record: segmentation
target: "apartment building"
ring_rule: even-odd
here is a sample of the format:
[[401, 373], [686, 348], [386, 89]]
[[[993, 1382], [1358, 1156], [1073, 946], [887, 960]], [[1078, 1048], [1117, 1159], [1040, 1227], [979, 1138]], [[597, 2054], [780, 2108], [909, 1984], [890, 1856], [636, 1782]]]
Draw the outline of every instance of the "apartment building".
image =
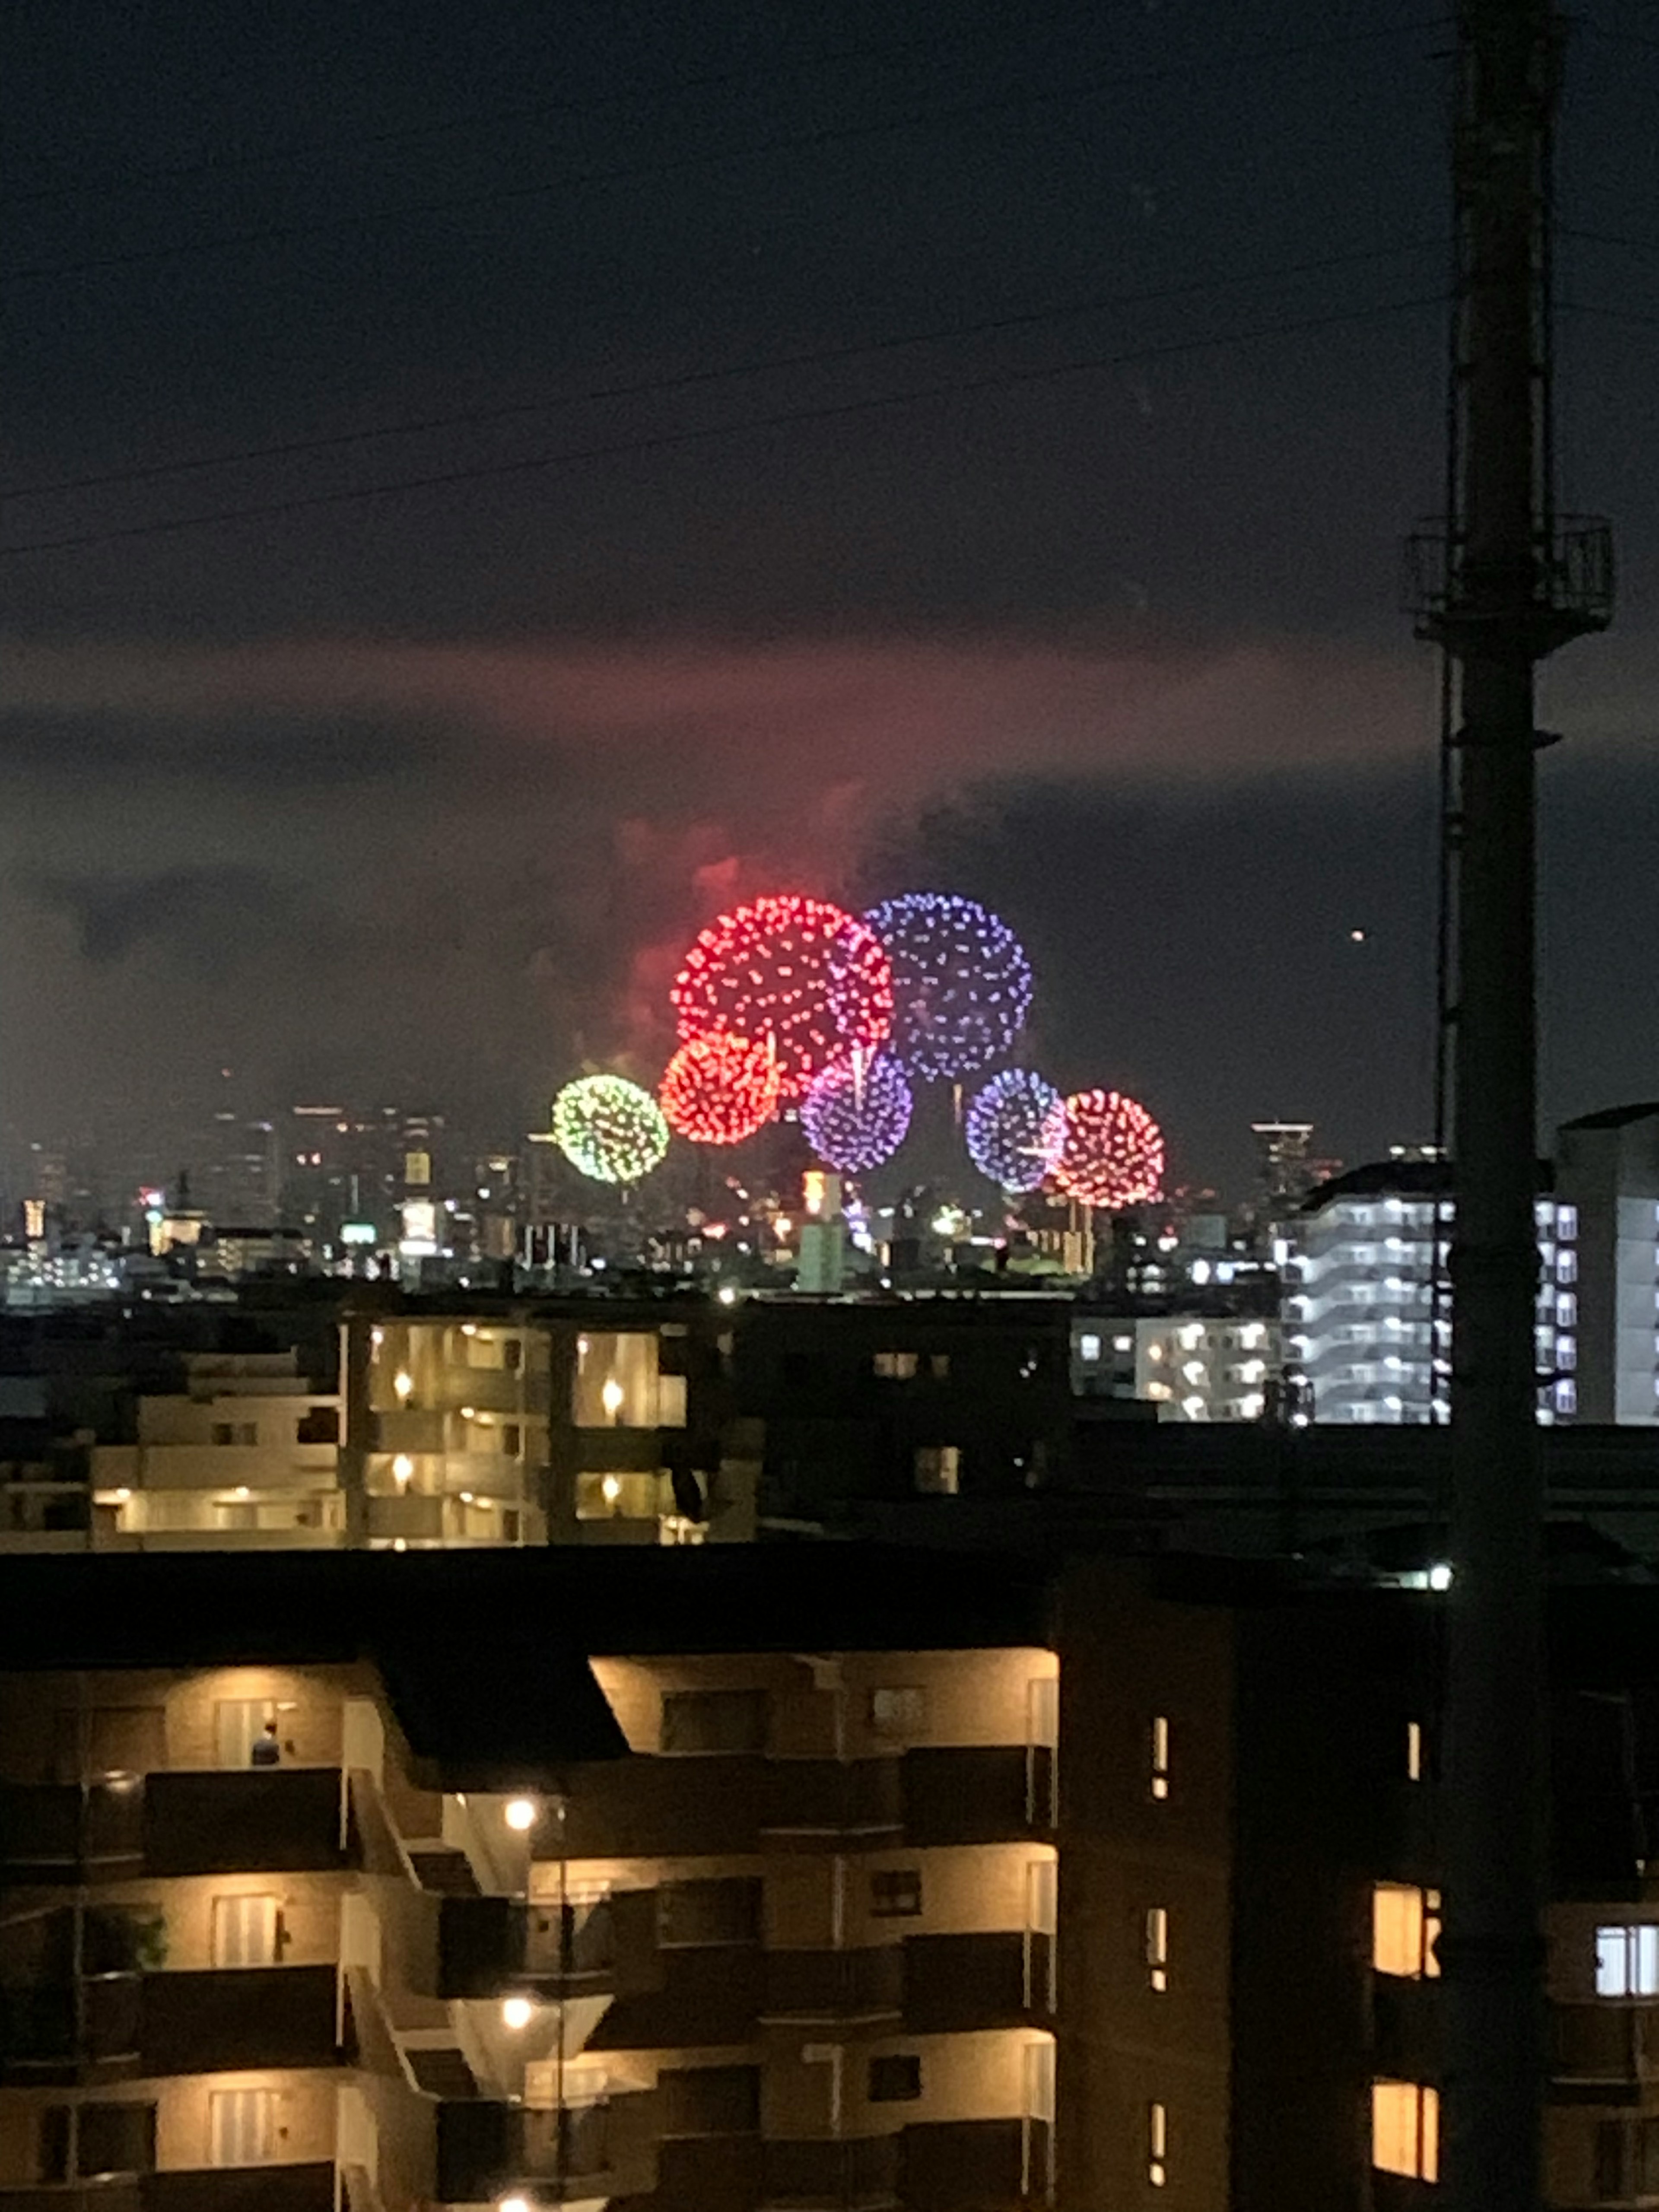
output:
[[[627, 2200], [635, 2212], [1030, 2212], [1157, 2203], [1188, 2212], [1407, 2212], [1438, 2171], [1438, 1884], [1432, 1594], [1319, 1594], [1194, 1562], [1041, 1575], [1006, 1562], [812, 1547], [0, 1562], [0, 2212], [472, 2212]], [[1659, 1774], [1655, 1591], [1563, 1593], [1555, 1625], [1555, 1897], [1548, 1924], [1556, 2054], [1547, 2130], [1551, 2206], [1639, 2205], [1650, 2193], [1659, 2093], [1659, 1911], [1637, 1815]]]
[[[1369, 1425], [1419, 1425], [1447, 1418], [1451, 1347], [1450, 1306], [1436, 1296], [1452, 1237], [1455, 1211], [1449, 1165], [1440, 1159], [1392, 1159], [1350, 1171], [1319, 1187], [1298, 1215], [1294, 1251], [1287, 1255], [1286, 1337], [1288, 1362], [1305, 1383], [1316, 1421]], [[1540, 1260], [1535, 1322], [1539, 1419], [1547, 1425], [1579, 1414], [1578, 1209], [1569, 1198], [1547, 1194], [1534, 1206]]]
[[1138, 1399], [1156, 1408], [1159, 1420], [1237, 1423], [1259, 1421], [1278, 1403], [1283, 1373], [1282, 1328], [1277, 1316], [1177, 1310], [1154, 1316], [1084, 1312], [1072, 1322], [1072, 1378], [1078, 1396]]
[[1042, 1640], [1042, 1592], [986, 1568], [873, 1562], [849, 1596], [816, 1548], [763, 1573], [759, 1553], [262, 1559], [45, 1560], [0, 1569], [0, 2206], [6, 2212], [405, 2212], [631, 2198], [678, 2207], [1041, 2202], [1053, 2171], [1054, 1657]]
[[94, 1542], [114, 1548], [219, 1549], [326, 1547], [338, 1542], [345, 1525], [337, 1475], [339, 1395], [313, 1389], [290, 1352], [214, 1352], [185, 1354], [182, 1390], [137, 1397], [133, 1442], [95, 1444], [90, 1454]]
[[762, 1455], [759, 1490], [762, 1525], [776, 1529], [840, 1525], [874, 1509], [949, 1515], [946, 1500], [1028, 1495], [1062, 1481], [1071, 1456], [1070, 1299], [1030, 1293], [918, 1292], [841, 1299], [790, 1297], [746, 1303], [733, 1339], [733, 1389], [737, 1412], [753, 1424], [754, 1447]]
[[1577, 1230], [1573, 1274], [1562, 1279], [1574, 1285], [1580, 1315], [1576, 1381], [1577, 1414], [1589, 1422], [1651, 1425], [1659, 1419], [1659, 1103], [1608, 1109], [1565, 1123], [1557, 1132], [1557, 1186], [1559, 1197], [1575, 1208]]

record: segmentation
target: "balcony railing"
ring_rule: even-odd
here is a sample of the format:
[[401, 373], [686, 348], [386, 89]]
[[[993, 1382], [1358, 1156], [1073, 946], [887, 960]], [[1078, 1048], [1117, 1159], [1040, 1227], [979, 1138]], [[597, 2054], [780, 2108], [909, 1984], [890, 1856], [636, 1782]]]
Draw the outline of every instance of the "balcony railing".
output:
[[653, 2185], [658, 2098], [653, 2092], [629, 2092], [559, 2111], [539, 2111], [488, 2100], [447, 2100], [437, 2106], [435, 2195], [441, 2203], [476, 2203], [519, 2193], [554, 2200], [647, 2192]]
[[872, 2212], [897, 2202], [901, 2139], [896, 2135], [857, 2139], [769, 2141], [763, 2147], [763, 2204], [785, 2212]]

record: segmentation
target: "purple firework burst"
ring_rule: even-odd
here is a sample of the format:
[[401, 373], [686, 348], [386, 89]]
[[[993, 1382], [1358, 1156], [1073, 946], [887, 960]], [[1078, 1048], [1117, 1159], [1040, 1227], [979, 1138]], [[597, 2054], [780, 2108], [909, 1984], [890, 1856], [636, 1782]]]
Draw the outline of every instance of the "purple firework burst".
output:
[[973, 1097], [966, 1112], [964, 1134], [969, 1154], [978, 1170], [1011, 1193], [1036, 1189], [1054, 1170], [1064, 1149], [1066, 1130], [1065, 1103], [1055, 1088], [1032, 1070], [1013, 1068], [997, 1074]]
[[812, 1081], [800, 1108], [801, 1124], [817, 1156], [830, 1168], [856, 1173], [877, 1167], [896, 1152], [908, 1128], [914, 1102], [902, 1070], [893, 1060], [884, 1054], [867, 1060], [835, 1060]]
[[1028, 957], [1015, 934], [998, 915], [973, 900], [952, 895], [921, 891], [896, 896], [871, 909], [864, 918], [883, 944], [891, 964], [894, 1006], [890, 1050], [910, 1073], [924, 1079], [957, 1080], [988, 1066], [1009, 1051], [1023, 1026], [1032, 998], [1033, 979]]

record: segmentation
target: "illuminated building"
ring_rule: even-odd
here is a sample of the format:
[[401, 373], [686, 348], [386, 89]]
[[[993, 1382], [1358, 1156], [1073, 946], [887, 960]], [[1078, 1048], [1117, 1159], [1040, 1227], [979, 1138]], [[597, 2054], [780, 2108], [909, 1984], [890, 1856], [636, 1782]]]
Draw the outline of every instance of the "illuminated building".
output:
[[1560, 1297], [1577, 1297], [1577, 1411], [1581, 1421], [1649, 1425], [1659, 1418], [1659, 1104], [1646, 1103], [1608, 1109], [1566, 1122], [1557, 1133], [1557, 1194], [1577, 1210], [1576, 1249], [1562, 1242], [1555, 1255], [1555, 1277]]
[[[0, 1982], [7, 2001], [0, 2076], [0, 2207], [127, 2206], [175, 2212], [399, 2212], [614, 2200], [682, 2205], [1043, 2203], [1054, 2177], [1055, 1669], [1038, 1589], [985, 1567], [878, 1565], [850, 1601], [817, 1551], [781, 1564], [740, 1553], [600, 1562], [498, 1555], [480, 1583], [455, 1559], [39, 1562], [59, 1576], [25, 1639], [11, 1588], [0, 1591]], [[271, 1722], [277, 1759], [252, 1762]]]
[[[1454, 1215], [1448, 1166], [1442, 1160], [1399, 1158], [1350, 1171], [1318, 1188], [1294, 1221], [1295, 1252], [1287, 1256], [1286, 1357], [1311, 1391], [1313, 1419], [1322, 1423], [1418, 1424], [1446, 1418], [1450, 1352], [1449, 1303], [1437, 1297], [1437, 1276], [1443, 1273]], [[1540, 1419], [1570, 1420], [1578, 1413], [1577, 1209], [1566, 1198], [1540, 1197], [1535, 1206], [1540, 1268], [1536, 1313]]]
[[1276, 1317], [1179, 1312], [1157, 1316], [1082, 1315], [1072, 1322], [1073, 1380], [1079, 1394], [1139, 1399], [1154, 1405], [1161, 1420], [1234, 1423], [1260, 1421], [1279, 1408], [1283, 1360], [1281, 1326]]
[[[1438, 2176], [1440, 1725], [1431, 1692], [1437, 1607], [1426, 1593], [1304, 1591], [1206, 1561], [1064, 1569], [834, 1546], [644, 1555], [0, 1562], [0, 2212], [441, 2212], [575, 2203], [702, 2212], [1066, 2212], [1158, 2202], [1224, 2212], [1404, 2212]], [[1559, 1595], [1555, 1621], [1555, 1898], [1546, 1915], [1554, 2050], [1545, 2130], [1551, 2204], [1639, 2203], [1659, 2099], [1643, 2039], [1659, 1996], [1659, 1903], [1642, 1859], [1638, 1811], [1659, 1775], [1656, 1592], [1608, 1586]]]

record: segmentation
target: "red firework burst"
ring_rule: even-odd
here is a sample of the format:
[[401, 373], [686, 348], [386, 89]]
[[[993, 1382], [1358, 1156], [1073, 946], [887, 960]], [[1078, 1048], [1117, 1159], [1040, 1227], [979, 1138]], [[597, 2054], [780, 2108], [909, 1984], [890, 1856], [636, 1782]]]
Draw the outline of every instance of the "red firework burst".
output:
[[1097, 1089], [1073, 1095], [1065, 1099], [1066, 1140], [1051, 1180], [1064, 1194], [1086, 1206], [1117, 1209], [1156, 1199], [1160, 1194], [1164, 1164], [1164, 1148], [1161, 1131], [1152, 1115], [1136, 1100], [1114, 1091]]
[[658, 1097], [665, 1119], [672, 1129], [693, 1142], [711, 1145], [733, 1145], [755, 1133], [776, 1112], [782, 1075], [776, 1057], [767, 1044], [718, 1030], [690, 1038], [672, 1055], [662, 1079]]
[[893, 1006], [891, 972], [886, 952], [869, 926], [831, 903], [794, 895], [763, 898], [722, 915], [704, 930], [690, 950], [671, 994], [683, 1040], [724, 1031], [769, 1045], [780, 1071], [780, 1103], [799, 1100], [822, 1067], [858, 1048], [873, 1052], [890, 1034]]

